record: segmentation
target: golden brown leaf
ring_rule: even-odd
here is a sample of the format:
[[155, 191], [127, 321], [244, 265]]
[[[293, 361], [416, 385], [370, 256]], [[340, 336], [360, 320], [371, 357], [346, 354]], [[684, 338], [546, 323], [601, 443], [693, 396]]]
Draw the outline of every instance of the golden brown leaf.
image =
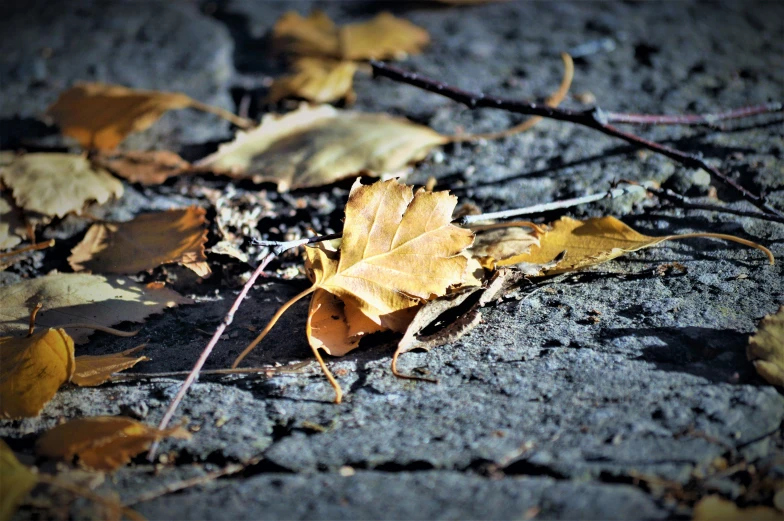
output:
[[784, 514], [772, 508], [764, 506], [756, 506], [744, 508], [740, 508], [732, 502], [716, 495], [711, 495], [702, 498], [694, 507], [693, 514], [693, 521], [744, 521], [748, 520], [761, 521], [782, 521]]
[[0, 439], [0, 492], [0, 521], [9, 521], [22, 501], [38, 482], [37, 476], [25, 466], [21, 464], [6, 443]]
[[323, 12], [315, 11], [306, 18], [294, 12], [287, 13], [278, 20], [273, 29], [273, 44], [278, 51], [296, 55], [352, 60], [400, 58], [408, 54], [418, 54], [429, 42], [429, 36], [426, 31], [405, 20], [395, 17], [389, 13], [381, 13], [371, 20], [338, 28]]
[[70, 382], [81, 387], [88, 387], [97, 386], [109, 380], [112, 374], [118, 372], [131, 368], [139, 362], [150, 360], [145, 356], [133, 356], [147, 345], [143, 344], [134, 348], [117, 353], [93, 356], [89, 355], [77, 356], [75, 359], [75, 370]]
[[361, 339], [368, 334], [386, 330], [386, 328], [375, 323], [364, 315], [351, 300], [344, 301], [325, 290], [316, 289], [311, 299], [306, 328], [306, 332], [309, 343], [313, 349], [321, 349], [333, 356], [343, 356], [358, 346]]
[[383, 115], [339, 110], [327, 105], [309, 107], [303, 104], [298, 110], [281, 116], [266, 116], [259, 127], [249, 132], [239, 132], [235, 140], [220, 147], [217, 152], [197, 162], [196, 166], [240, 178], [249, 178], [256, 182], [277, 182], [279, 191], [324, 185], [369, 171], [377, 175], [398, 172], [410, 164], [423, 159], [433, 147], [446, 143], [447, 139], [427, 127], [417, 125], [405, 119]]
[[403, 59], [408, 55], [419, 54], [430, 41], [429, 34], [423, 29], [405, 20], [384, 11], [368, 22], [345, 25], [340, 31], [342, 58], [352, 60], [379, 59]]
[[93, 158], [93, 162], [111, 171], [116, 175], [134, 183], [139, 183], [145, 185], [158, 185], [163, 183], [169, 178], [182, 174], [190, 169], [190, 164], [174, 152], [166, 151], [127, 151], [115, 153], [100, 153]]
[[551, 274], [575, 270], [603, 263], [627, 253], [656, 245], [667, 240], [690, 238], [713, 238], [737, 242], [760, 250], [767, 255], [771, 265], [774, 260], [771, 251], [755, 243], [729, 235], [708, 233], [699, 233], [653, 237], [640, 234], [614, 217], [594, 218], [582, 221], [564, 217], [550, 225], [551, 229], [542, 234], [536, 233], [541, 244], [531, 246], [527, 253], [517, 255], [496, 263], [499, 267], [525, 263], [536, 265], [545, 265], [562, 256], [561, 260], [552, 268], [543, 268], [541, 272]]
[[62, 384], [70, 381], [74, 371], [74, 343], [70, 336], [62, 329], [47, 329], [28, 337], [0, 337], [0, 414], [1, 418], [16, 418], [37, 416], [45, 404], [51, 399]]
[[[38, 327], [68, 327], [73, 324], [88, 324], [98, 327], [108, 327], [123, 321], [141, 322], [148, 316], [180, 304], [193, 303], [190, 299], [183, 297], [174, 291], [157, 284], [143, 285], [122, 277], [94, 275], [81, 273], [53, 273], [45, 276], [26, 280], [18, 283], [0, 287], [0, 335], [18, 335], [27, 333], [29, 325], [29, 302], [42, 302], [44, 306], [37, 316]], [[76, 344], [84, 344], [94, 329], [81, 327], [68, 330]]]
[[755, 335], [751, 336], [747, 348], [747, 358], [752, 361], [758, 373], [769, 383], [784, 388], [784, 306], [781, 306], [776, 314], [768, 315], [761, 320]]
[[273, 103], [285, 98], [295, 98], [302, 99], [317, 103], [326, 103], [345, 99], [348, 104], [353, 103], [356, 97], [353, 88], [353, 78], [357, 68], [357, 64], [350, 61], [341, 61], [309, 57], [305, 57], [295, 60], [292, 67], [294, 73], [275, 79], [271, 87], [266, 101]]
[[157, 267], [163, 264], [176, 262], [184, 265], [203, 277], [209, 276], [210, 272], [204, 251], [204, 245], [207, 239], [206, 212], [203, 208], [193, 206], [186, 209], [166, 211], [140, 215], [133, 220], [125, 223], [101, 223], [91, 226], [84, 238], [73, 250], [68, 260], [74, 271], [87, 270], [98, 273], [133, 274]]
[[123, 184], [103, 169], [94, 167], [82, 155], [53, 153], [33, 153], [17, 157], [12, 163], [0, 167], [0, 181], [12, 191], [15, 202], [21, 209], [38, 212], [45, 215], [62, 217], [71, 212], [79, 213], [88, 202], [95, 201], [99, 204], [103, 204], [113, 197], [117, 198], [123, 195]]
[[47, 113], [61, 128], [63, 134], [75, 138], [84, 148], [112, 149], [125, 139], [127, 135], [150, 128], [166, 111], [189, 107], [216, 114], [241, 127], [247, 127], [250, 123], [225, 110], [200, 103], [185, 94], [132, 89], [123, 86], [98, 83], [81, 83], [62, 93], [53, 105], [48, 108]]
[[36, 443], [36, 451], [43, 456], [71, 460], [75, 457], [79, 458], [80, 463], [92, 469], [110, 471], [128, 463], [131, 458], [147, 450], [152, 442], [168, 437], [187, 439], [191, 436], [181, 426], [161, 431], [132, 419], [120, 416], [114, 417], [103, 416], [75, 419], [57, 426], [43, 434]]

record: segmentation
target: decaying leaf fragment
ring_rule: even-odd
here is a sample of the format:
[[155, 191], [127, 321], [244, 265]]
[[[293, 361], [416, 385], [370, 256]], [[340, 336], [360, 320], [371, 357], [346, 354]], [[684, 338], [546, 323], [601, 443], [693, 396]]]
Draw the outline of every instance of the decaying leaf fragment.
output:
[[0, 182], [10, 189], [17, 205], [24, 210], [37, 212], [47, 216], [62, 217], [71, 212], [80, 213], [86, 204], [93, 201], [102, 204], [113, 198], [119, 198], [123, 193], [122, 183], [103, 169], [92, 165], [84, 156], [72, 154], [50, 153], [34, 153], [18, 156], [9, 164], [0, 167]]
[[747, 349], [747, 357], [754, 365], [758, 373], [769, 383], [784, 388], [784, 305], [774, 314], [765, 316], [759, 324], [756, 334], [750, 337]]
[[[244, 357], [265, 336], [277, 319], [293, 302], [315, 291], [308, 328], [313, 351], [336, 392], [335, 402], [341, 402], [342, 392], [321, 358], [318, 349], [343, 354], [356, 346], [355, 335], [385, 329], [401, 332], [405, 330], [419, 305], [446, 293], [448, 289], [461, 285], [466, 277], [467, 258], [459, 254], [473, 242], [473, 233], [451, 224], [451, 215], [458, 199], [446, 192], [413, 191], [411, 187], [391, 180], [364, 186], [357, 180], [352, 188], [347, 205], [343, 236], [338, 254], [323, 246], [308, 249], [306, 269], [314, 286], [285, 303], [257, 338], [234, 362], [235, 368]], [[333, 319], [337, 325], [336, 330], [322, 330]], [[338, 301], [328, 298], [325, 292], [337, 297], [343, 305], [342, 314]], [[363, 331], [367, 326], [374, 331]]]
[[327, 103], [344, 99], [349, 104], [353, 103], [356, 97], [353, 87], [353, 78], [358, 66], [355, 62], [309, 57], [303, 57], [294, 61], [292, 65], [292, 74], [275, 79], [270, 88], [267, 101], [273, 103], [285, 98], [298, 98], [317, 103]]
[[0, 337], [0, 417], [7, 418], [33, 417], [38, 415], [45, 404], [51, 399], [62, 384], [70, 381], [75, 369], [74, 352], [74, 343], [70, 336], [62, 329], [47, 329], [28, 337]]
[[538, 229], [544, 231], [532, 223], [511, 223], [502, 225], [479, 226], [472, 228], [476, 235], [474, 244], [470, 250], [473, 257], [478, 259], [483, 266], [489, 269], [494, 269], [497, 262], [504, 261], [513, 257], [528, 253], [531, 247], [539, 245], [539, 238], [533, 231]]
[[[69, 333], [76, 344], [84, 344], [94, 328], [108, 327], [124, 321], [141, 322], [148, 316], [180, 304], [193, 303], [190, 299], [183, 297], [174, 291], [156, 283], [143, 285], [122, 277], [95, 275], [80, 273], [53, 273], [45, 276], [27, 280], [0, 288], [0, 335], [19, 335], [27, 333], [29, 326], [29, 302], [41, 302], [44, 306], [37, 316], [38, 327], [59, 327], [70, 328]], [[89, 323], [90, 327], [73, 327]]]
[[147, 450], [152, 442], [168, 437], [183, 439], [190, 439], [189, 433], [180, 426], [161, 431], [132, 419], [119, 416], [113, 417], [103, 416], [75, 419], [57, 426], [43, 434], [36, 443], [36, 450], [40, 455], [68, 460], [78, 457], [80, 463], [91, 469], [109, 471], [114, 470], [128, 463], [131, 458]]
[[81, 387], [91, 387], [100, 385], [110, 379], [112, 374], [118, 372], [131, 368], [139, 362], [150, 360], [145, 356], [136, 356], [134, 355], [147, 346], [144, 344], [118, 353], [114, 353], [106, 355], [98, 355], [94, 356], [88, 355], [77, 356], [75, 359], [75, 369], [71, 381], [74, 384]]
[[[653, 246], [668, 240], [691, 238], [713, 238], [735, 242], [761, 250], [773, 265], [774, 259], [772, 253], [766, 248], [753, 242], [729, 235], [709, 233], [696, 233], [655, 237], [640, 234], [614, 217], [593, 218], [583, 221], [576, 220], [569, 217], [563, 217], [542, 232], [534, 231], [540, 243], [532, 246], [524, 253], [510, 257], [496, 263], [497, 266], [508, 266], [524, 263], [542, 266], [541, 274], [555, 274], [579, 269], [603, 263], [630, 252]], [[562, 256], [555, 266], [550, 268], [544, 266]]]
[[97, 273], [134, 274], [168, 263], [181, 263], [203, 277], [209, 276], [211, 272], [206, 260], [204, 245], [207, 241], [206, 212], [203, 208], [193, 206], [186, 209], [172, 210], [140, 215], [131, 221], [123, 223], [100, 223], [92, 225], [81, 242], [73, 249], [68, 261], [74, 271], [88, 270]]
[[35, 486], [38, 482], [36, 475], [18, 461], [15, 455], [4, 441], [0, 439], [0, 492], [0, 521], [9, 521], [19, 505], [25, 497]]
[[401, 58], [408, 54], [418, 54], [429, 42], [429, 36], [426, 31], [407, 21], [385, 12], [366, 22], [351, 24], [338, 28], [322, 11], [315, 11], [305, 18], [294, 12], [288, 12], [277, 21], [272, 32], [273, 44], [278, 51], [301, 56], [317, 56], [338, 59], [357, 60]]
[[61, 94], [54, 104], [47, 109], [47, 114], [61, 127], [63, 134], [75, 138], [84, 148], [112, 149], [125, 139], [127, 135], [150, 128], [166, 111], [187, 108], [192, 108], [216, 114], [241, 127], [249, 127], [249, 122], [238, 117], [223, 109], [206, 105], [191, 98], [186, 94], [133, 89], [122, 86], [99, 83], [80, 83]]
[[267, 115], [258, 128], [248, 132], [239, 132], [233, 142], [221, 146], [217, 152], [197, 162], [194, 166], [239, 178], [248, 178], [256, 182], [276, 182], [280, 192], [290, 189], [319, 186], [364, 173], [378, 175], [399, 172], [410, 164], [423, 159], [433, 147], [446, 143], [448, 139], [428, 128], [403, 119], [386, 115], [339, 110], [327, 105], [312, 107], [303, 104], [299, 109], [281, 116]]
[[711, 495], [702, 498], [694, 507], [693, 514], [693, 521], [741, 521], [745, 520], [764, 521], [780, 521], [784, 517], [781, 512], [769, 507], [763, 506], [755, 506], [744, 508], [740, 508], [736, 504], [717, 495]]
[[92, 158], [93, 163], [107, 169], [116, 175], [134, 183], [139, 183], [143, 185], [158, 185], [163, 183], [169, 178], [183, 174], [190, 169], [190, 164], [174, 152], [158, 150], [144, 151], [104, 152], [97, 154]]

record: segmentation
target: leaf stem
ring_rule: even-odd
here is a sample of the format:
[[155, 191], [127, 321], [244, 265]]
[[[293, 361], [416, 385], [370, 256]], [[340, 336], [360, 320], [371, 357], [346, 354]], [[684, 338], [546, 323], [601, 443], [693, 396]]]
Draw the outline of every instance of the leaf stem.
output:
[[254, 121], [246, 118], [242, 118], [225, 109], [211, 105], [195, 100], [191, 100], [190, 106], [195, 109], [205, 112], [214, 114], [230, 122], [236, 126], [245, 129], [251, 128], [255, 125]]
[[774, 265], [775, 261], [773, 254], [769, 249], [761, 245], [745, 239], [730, 235], [714, 233], [700, 232], [692, 233], [677, 235], [671, 235], [666, 237], [665, 240], [676, 240], [692, 238], [712, 238], [734, 242], [760, 250], [766, 255], [769, 261], [770, 265]]

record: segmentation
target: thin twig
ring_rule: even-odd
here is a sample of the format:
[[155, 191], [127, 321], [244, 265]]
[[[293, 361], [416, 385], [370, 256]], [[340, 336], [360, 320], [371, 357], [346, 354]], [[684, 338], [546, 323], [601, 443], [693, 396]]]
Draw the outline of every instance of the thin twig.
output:
[[464, 226], [487, 220], [505, 219], [522, 215], [526, 215], [542, 213], [554, 210], [568, 208], [605, 199], [613, 199], [627, 194], [638, 193], [645, 193], [646, 189], [643, 185], [627, 185], [604, 192], [576, 198], [535, 205], [529, 207], [475, 215], [468, 215], [461, 218], [457, 221], [458, 225]]
[[201, 111], [214, 114], [222, 118], [243, 129], [249, 129], [256, 125], [253, 120], [238, 116], [225, 109], [200, 102], [196, 100], [192, 100], [190, 106]]
[[635, 114], [626, 113], [604, 112], [608, 123], [643, 125], [707, 125], [712, 126], [719, 122], [724, 121], [749, 117], [758, 115], [783, 112], [781, 103], [768, 103], [758, 105], [743, 107], [722, 112], [699, 114], [667, 115]]
[[28, 245], [12, 251], [0, 253], [0, 259], [15, 256], [29, 251], [33, 251], [45, 249], [51, 247], [55, 244], [55, 239], [50, 240], [45, 242], [34, 244]]
[[667, 189], [660, 189], [648, 186], [647, 190], [658, 197], [671, 203], [672, 205], [687, 209], [704, 210], [732, 214], [740, 216], [747, 217], [776, 222], [784, 224], [784, 217], [777, 216], [759, 212], [740, 210], [714, 204], [700, 203], [693, 202], [691, 199]]
[[[692, 154], [668, 147], [613, 127], [610, 123], [629, 123], [640, 119], [642, 115], [624, 115], [606, 112], [598, 107], [581, 111], [560, 108], [523, 100], [506, 99], [462, 90], [442, 82], [375, 60], [371, 62], [374, 77], [384, 77], [441, 95], [472, 108], [495, 108], [526, 115], [540, 116], [545, 118], [574, 123], [591, 128], [607, 135], [621, 139], [631, 144], [657, 152], [688, 167], [707, 171], [716, 179], [739, 192], [742, 196], [766, 213], [784, 217], [784, 213], [770, 205], [765, 198], [750, 192], [720, 170], [710, 165], [697, 154]], [[723, 120], [747, 117], [751, 115], [784, 112], [784, 106], [778, 102], [715, 114]], [[685, 115], [686, 119], [676, 123], [672, 117], [659, 117], [666, 124], [688, 124], [682, 121], [694, 120], [702, 125], [711, 115]], [[644, 122], [650, 124], [657, 122], [655, 118]]]
[[[302, 372], [302, 369], [310, 365], [311, 360], [297, 363], [286, 366], [278, 366], [243, 368], [206, 370], [200, 371], [200, 376], [207, 375], [227, 375], [250, 374], [292, 374]], [[140, 379], [167, 378], [171, 378], [190, 375], [191, 371], [174, 371], [172, 372], [146, 373], [117, 373], [110, 378], [110, 381], [115, 382]]]

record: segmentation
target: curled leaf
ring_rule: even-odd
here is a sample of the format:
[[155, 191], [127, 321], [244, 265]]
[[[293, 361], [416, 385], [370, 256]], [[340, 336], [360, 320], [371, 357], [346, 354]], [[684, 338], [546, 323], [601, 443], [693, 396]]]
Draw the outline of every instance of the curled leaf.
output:
[[43, 434], [36, 443], [36, 449], [39, 455], [71, 461], [76, 456], [82, 464], [91, 469], [109, 471], [114, 470], [128, 463], [131, 458], [147, 450], [152, 442], [168, 437], [189, 439], [191, 435], [180, 426], [165, 430], [158, 430], [130, 418], [104, 416], [75, 419], [57, 426]]
[[234, 177], [251, 179], [255, 182], [276, 182], [279, 191], [324, 185], [365, 172], [377, 175], [398, 172], [411, 163], [424, 159], [433, 147], [445, 143], [447, 139], [427, 127], [417, 125], [405, 119], [385, 115], [339, 110], [327, 105], [309, 107], [303, 104], [299, 109], [281, 116], [266, 116], [259, 127], [249, 132], [239, 132], [233, 142], [221, 146], [217, 152], [197, 162], [195, 166]]
[[292, 65], [293, 73], [276, 79], [272, 84], [267, 98], [268, 102], [273, 103], [285, 98], [298, 98], [317, 103], [326, 103], [345, 99], [348, 104], [352, 104], [356, 97], [353, 88], [353, 78], [357, 68], [357, 64], [353, 62], [307, 57], [296, 59]]
[[75, 138], [84, 148], [112, 149], [125, 139], [127, 135], [150, 128], [166, 111], [191, 107], [216, 114], [242, 127], [247, 127], [250, 123], [225, 110], [200, 103], [185, 94], [133, 89], [122, 86], [99, 83], [80, 83], [61, 94], [54, 104], [48, 108], [47, 113], [62, 129], [63, 134]]
[[118, 372], [131, 368], [139, 362], [150, 360], [145, 356], [133, 356], [146, 346], [143, 345], [117, 353], [93, 356], [89, 355], [76, 356], [75, 361], [75, 370], [70, 382], [81, 387], [88, 387], [97, 386], [107, 381], [111, 378], [112, 374]]
[[22, 501], [38, 482], [37, 476], [25, 466], [21, 464], [6, 443], [0, 439], [0, 492], [0, 521], [9, 521]]
[[24, 210], [38, 212], [47, 216], [62, 217], [71, 212], [80, 213], [87, 203], [93, 201], [102, 204], [113, 198], [117, 198], [123, 195], [123, 184], [103, 169], [92, 165], [86, 158], [80, 155], [55, 153], [33, 153], [16, 157], [11, 163], [0, 167], [0, 181], [11, 190], [16, 204]]
[[181, 263], [203, 277], [209, 276], [210, 272], [204, 251], [204, 245], [207, 241], [206, 212], [203, 208], [193, 206], [186, 209], [173, 210], [140, 215], [131, 221], [123, 223], [100, 223], [92, 225], [81, 242], [73, 249], [68, 261], [74, 271], [88, 270], [99, 273], [132, 274], [151, 269], [166, 263]]
[[47, 329], [28, 337], [0, 337], [0, 406], [0, 417], [7, 418], [33, 417], [38, 415], [46, 403], [51, 399], [62, 384], [70, 381], [75, 369], [73, 339], [62, 329]]
[[784, 306], [781, 306], [777, 313], [765, 316], [760, 322], [756, 334], [750, 337], [747, 349], [747, 357], [754, 365], [758, 373], [769, 383], [784, 388]]

